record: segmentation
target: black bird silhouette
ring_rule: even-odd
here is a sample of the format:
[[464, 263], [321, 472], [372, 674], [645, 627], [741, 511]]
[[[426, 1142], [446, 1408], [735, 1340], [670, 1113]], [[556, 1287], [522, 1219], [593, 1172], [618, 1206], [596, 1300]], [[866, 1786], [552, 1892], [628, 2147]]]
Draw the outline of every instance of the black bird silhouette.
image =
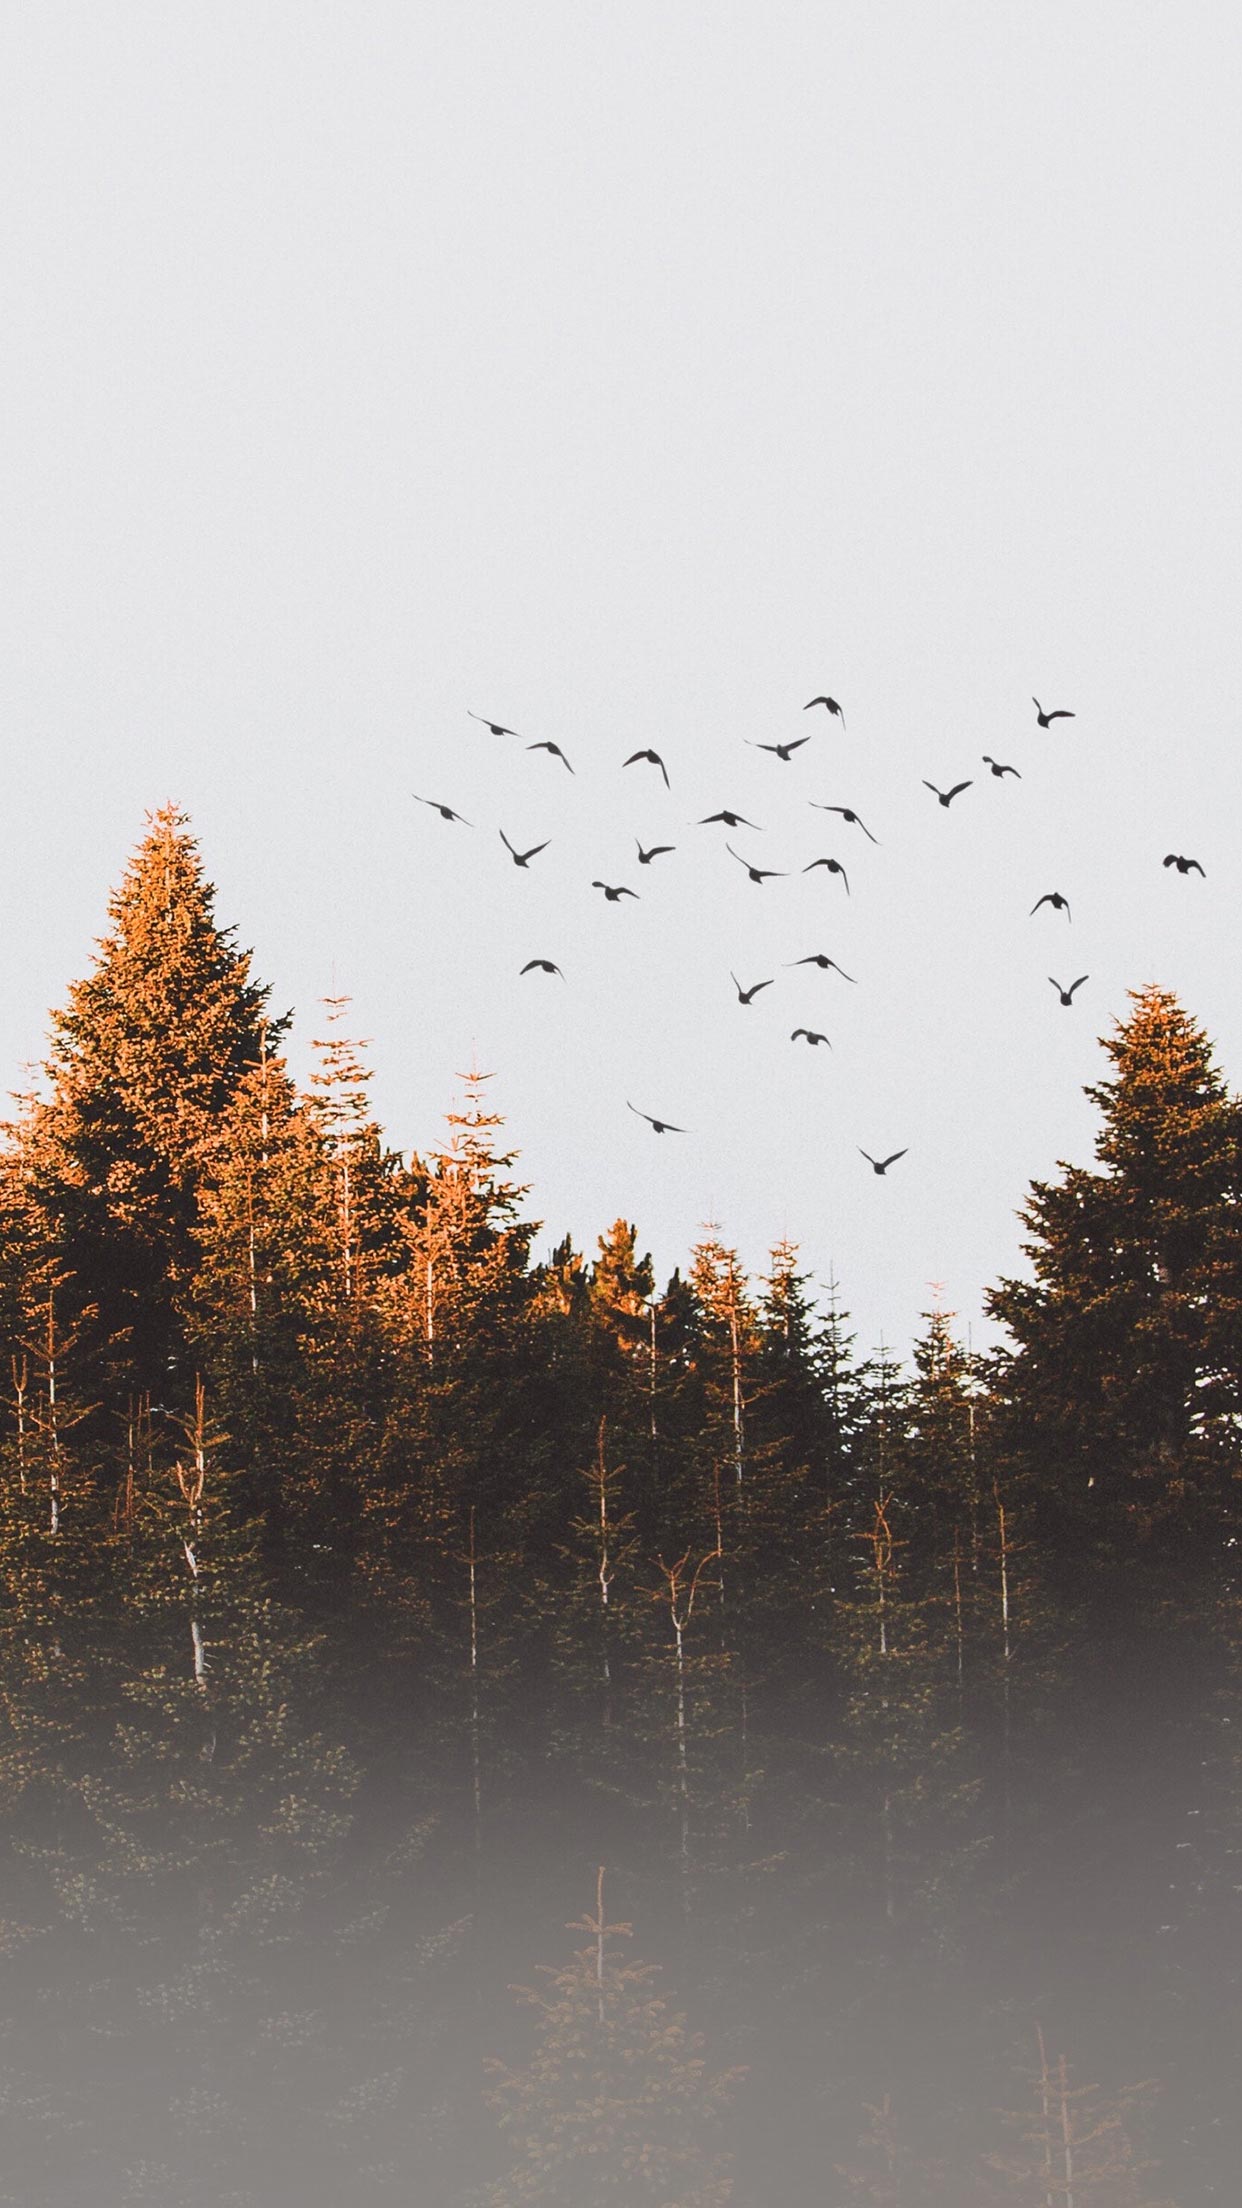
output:
[[808, 801], [814, 809], [825, 810], [838, 815], [848, 824], [858, 825], [875, 845], [878, 841], [853, 809], [843, 806], [821, 804], [816, 801]]
[[1032, 702], [1036, 703], [1039, 728], [1047, 729], [1052, 721], [1059, 718], [1072, 718], [1077, 716], [1072, 712], [1065, 709], [1057, 709], [1046, 713], [1037, 698], [1033, 698]]
[[560, 760], [569, 772], [575, 772], [563, 751], [555, 742], [544, 740], [527, 745], [527, 749], [532, 751], [541, 749], [548, 752]]
[[1061, 892], [1052, 892], [1043, 894], [1031, 910], [1031, 916], [1045, 903], [1050, 905], [1056, 910], [1064, 910], [1068, 921], [1072, 918], [1068, 901]]
[[825, 954], [812, 954], [793, 962], [787, 962], [788, 967], [792, 968], [802, 964], [814, 964], [822, 970], [835, 970], [851, 983], [856, 979], [848, 975], [835, 961]]
[[790, 1040], [796, 1040], [804, 1036], [810, 1046], [816, 1046], [822, 1043], [832, 1047], [829, 1038], [823, 1033], [816, 1031], [812, 1031], [804, 1027], [800, 1027], [792, 1031]]
[[529, 860], [547, 847], [547, 841], [529, 849], [523, 853], [519, 853], [511, 843], [503, 830], [499, 830], [500, 837], [513, 858], [515, 865], [524, 868], [528, 865]]
[[1165, 857], [1162, 863], [1165, 868], [1175, 866], [1179, 874], [1186, 875], [1192, 870], [1197, 870], [1205, 879], [1205, 871], [1198, 860], [1171, 853]]
[[611, 886], [599, 880], [593, 880], [591, 885], [603, 891], [607, 901], [616, 902], [624, 895], [636, 899], [638, 895], [625, 885]]
[[788, 763], [794, 751], [810, 740], [810, 737], [779, 744], [769, 744], [749, 742], [749, 748], [760, 748], [776, 756], [784, 762]]
[[564, 980], [562, 970], [555, 963], [543, 958], [536, 958], [527, 962], [521, 969], [522, 976], [534, 970], [557, 975]]
[[831, 874], [840, 874], [848, 895], [849, 885], [846, 871], [841, 863], [832, 858], [819, 858], [801, 870], [805, 872], [814, 870], [820, 867], [827, 869]]
[[830, 714], [840, 718], [845, 729], [845, 718], [840, 704], [830, 696], [823, 695], [812, 698], [802, 710], [808, 710], [817, 705], [822, 705], [826, 707]]
[[649, 1123], [657, 1134], [661, 1134], [665, 1132], [687, 1132], [684, 1128], [663, 1121], [640, 1111], [627, 1100], [628, 1108]]
[[771, 979], [762, 981], [752, 986], [748, 989], [743, 989], [736, 976], [731, 972], [731, 978], [736, 989], [739, 1002], [747, 1007], [760, 990], [773, 984]]
[[649, 865], [655, 857], [675, 851], [676, 847], [666, 846], [656, 846], [644, 851], [640, 841], [636, 839], [639, 863], [643, 865]]
[[760, 832], [756, 825], [731, 810], [725, 809], [714, 815], [706, 816], [698, 824], [702, 825], [722, 823], [732, 829], [741, 824]]
[[1066, 1007], [1071, 1007], [1074, 993], [1090, 976], [1085, 974], [1073, 982], [1068, 989], [1054, 977], [1048, 977], [1053, 986], [1058, 990], [1061, 1004]]
[[473, 825], [447, 805], [420, 796], [416, 793], [410, 793], [415, 797], [415, 801], [422, 803], [437, 811], [441, 818], [449, 822], [458, 822], [465, 825]]
[[972, 782], [968, 780], [960, 782], [952, 787], [948, 792], [943, 792], [924, 778], [923, 785], [936, 795], [941, 806], [947, 809], [955, 797], [966, 789], [972, 786]]
[[868, 1153], [860, 1148], [860, 1152], [871, 1166], [874, 1172], [882, 1177], [890, 1165], [908, 1154], [908, 1147], [890, 1155], [882, 1161], [875, 1159]]
[[1003, 778], [1006, 774], [1021, 778], [1020, 771], [1011, 765], [997, 762], [988, 755], [983, 755], [983, 762], [989, 765], [992, 775], [997, 778]]
[[766, 878], [785, 878], [784, 874], [777, 870], [767, 870], [756, 867], [726, 844], [726, 850], [741, 864], [745, 867], [752, 882], [761, 885]]
[[665, 765], [659, 754], [652, 749], [648, 748], [637, 751], [623, 763], [623, 767], [642, 762], [651, 763], [659, 768], [667, 787], [671, 787]]
[[510, 735], [524, 741], [518, 732], [502, 724], [497, 724], [478, 714], [468, 708], [468, 716], [475, 719], [488, 728], [491, 733], [499, 736]]

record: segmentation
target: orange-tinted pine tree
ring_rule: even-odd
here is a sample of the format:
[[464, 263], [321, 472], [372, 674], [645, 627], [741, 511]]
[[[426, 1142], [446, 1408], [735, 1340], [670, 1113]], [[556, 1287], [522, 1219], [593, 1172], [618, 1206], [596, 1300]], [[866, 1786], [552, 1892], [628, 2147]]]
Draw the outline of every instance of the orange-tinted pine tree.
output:
[[215, 921], [212, 896], [185, 815], [169, 804], [155, 813], [110, 905], [110, 924], [91, 975], [71, 988], [67, 1007], [55, 1016], [45, 1095], [29, 1102], [12, 1136], [25, 1188], [37, 1211], [45, 1252], [73, 1278], [66, 1318], [93, 1305], [121, 1396], [135, 1391], [184, 1404], [194, 1380], [185, 1368], [183, 1312], [198, 1265], [198, 1194], [223, 1116], [263, 1048], [266, 990], [251, 978], [249, 957]]

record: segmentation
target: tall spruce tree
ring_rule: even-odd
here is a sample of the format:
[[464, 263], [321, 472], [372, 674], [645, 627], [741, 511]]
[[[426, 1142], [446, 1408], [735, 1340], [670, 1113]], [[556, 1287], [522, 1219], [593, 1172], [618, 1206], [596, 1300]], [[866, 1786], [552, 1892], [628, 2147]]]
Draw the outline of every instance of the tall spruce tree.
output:
[[1077, 1512], [1160, 1508], [1223, 1455], [1232, 1459], [1242, 1388], [1236, 1319], [1242, 1282], [1235, 1221], [1242, 1192], [1239, 1170], [1239, 1113], [1216, 1071], [1207, 1037], [1169, 992], [1151, 985], [1133, 994], [1133, 1011], [1105, 1043], [1115, 1074], [1086, 1092], [1105, 1117], [1095, 1148], [1100, 1171], [1065, 1165], [1058, 1183], [1035, 1183], [1024, 1214], [1033, 1279], [1003, 1280], [988, 1300], [1018, 1345], [1001, 1378], [1015, 1430], [1040, 1459], [1043, 1485]]
[[266, 989], [251, 978], [249, 957], [214, 920], [213, 899], [185, 813], [169, 803], [155, 813], [109, 906], [110, 924], [91, 975], [72, 986], [67, 1007], [55, 1016], [45, 1095], [31, 1101], [13, 1134], [23, 1183], [38, 1215], [45, 1252], [71, 1275], [73, 1305], [96, 1308], [99, 1339], [122, 1387], [186, 1401], [194, 1386], [182, 1353], [184, 1303], [199, 1261], [198, 1194], [222, 1121], [243, 1078], [281, 1025], [265, 1019]]

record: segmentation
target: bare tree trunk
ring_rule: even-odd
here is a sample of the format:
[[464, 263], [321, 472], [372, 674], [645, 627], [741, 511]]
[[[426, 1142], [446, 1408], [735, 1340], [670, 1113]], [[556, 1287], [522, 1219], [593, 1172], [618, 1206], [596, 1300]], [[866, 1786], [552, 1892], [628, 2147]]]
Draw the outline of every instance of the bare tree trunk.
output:
[[736, 1484], [740, 1493], [743, 1483], [744, 1455], [743, 1404], [737, 1308], [735, 1299], [731, 1305], [729, 1314], [731, 1349], [732, 1411]]
[[23, 1497], [27, 1494], [26, 1417], [26, 1401], [29, 1377], [29, 1358], [24, 1352], [20, 1358], [15, 1354], [11, 1357], [16, 1425], [17, 1451], [20, 1491]]
[[659, 1592], [666, 1600], [673, 1634], [675, 1654], [675, 1735], [680, 1817], [680, 1859], [684, 1875], [689, 1866], [688, 1728], [684, 1637], [693, 1613], [703, 1573], [708, 1564], [719, 1559], [719, 1549], [705, 1555], [688, 1581], [689, 1550], [671, 1567], [658, 1560], [664, 1584]]
[[481, 1848], [481, 1768], [480, 1723], [481, 1714], [477, 1582], [476, 1510], [472, 1504], [469, 1514], [469, 1548], [467, 1554], [469, 1589], [470, 1679], [470, 1713], [475, 1853]]
[[49, 1464], [50, 1533], [55, 1537], [60, 1531], [62, 1470], [57, 1387], [57, 1344], [54, 1313], [54, 1297], [49, 1294], [46, 1355], [47, 1425], [50, 1452]]
[[1037, 2024], [1036, 2033], [1040, 2062], [1039, 2082], [1042, 2126], [1041, 2139], [1043, 2150], [1043, 2173], [1045, 2188], [1045, 2208], [1055, 2208], [1053, 2196], [1053, 2157], [1054, 2153], [1051, 2100], [1051, 2079], [1042, 2027]]
[[198, 1612], [203, 1496], [207, 1469], [207, 1427], [204, 1385], [200, 1376], [196, 1380], [194, 1416], [183, 1427], [192, 1452], [189, 1466], [177, 1463], [176, 1472], [179, 1488], [188, 1511], [188, 1523], [182, 1534], [182, 1546], [191, 1578], [193, 1597], [190, 1620], [193, 1676], [196, 1687], [205, 1694], [207, 1690], [207, 1648]]
[[956, 1672], [959, 1708], [959, 1716], [964, 1692], [964, 1631], [959, 1528], [954, 1526], [953, 1572], [956, 1657]]

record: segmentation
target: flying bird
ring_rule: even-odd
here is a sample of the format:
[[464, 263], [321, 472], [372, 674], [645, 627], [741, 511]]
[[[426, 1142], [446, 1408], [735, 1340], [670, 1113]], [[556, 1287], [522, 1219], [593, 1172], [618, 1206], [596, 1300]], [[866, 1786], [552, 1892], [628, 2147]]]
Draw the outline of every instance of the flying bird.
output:
[[1061, 1006], [1071, 1007], [1074, 994], [1079, 987], [1091, 977], [1085, 974], [1073, 982], [1068, 989], [1054, 977], [1048, 977], [1053, 986], [1058, 990]]
[[671, 787], [664, 762], [658, 753], [652, 749], [648, 748], [634, 752], [623, 764], [624, 768], [632, 764], [641, 762], [650, 763], [658, 767], [665, 781], [666, 787]]
[[816, 801], [808, 801], [813, 809], [822, 809], [841, 816], [847, 824], [858, 825], [875, 845], [878, 841], [853, 809], [843, 806], [821, 804]]
[[1003, 778], [1006, 774], [1021, 778], [1020, 771], [1011, 765], [997, 762], [988, 755], [983, 755], [983, 763], [988, 764], [994, 778]]
[[1076, 716], [1073, 712], [1065, 709], [1057, 709], [1046, 713], [1037, 698], [1033, 698], [1032, 702], [1036, 703], [1038, 724], [1041, 729], [1047, 729], [1052, 721], [1059, 718], [1072, 718]]
[[554, 742], [545, 740], [527, 745], [528, 750], [544, 750], [560, 760], [567, 770], [573, 773], [574, 771], [562, 749]]
[[739, 1003], [745, 1006], [749, 1006], [755, 996], [765, 987], [774, 985], [771, 979], [765, 980], [753, 985], [748, 989], [743, 989], [736, 976], [731, 972], [731, 978], [737, 992]]
[[817, 1046], [822, 1043], [832, 1047], [829, 1038], [824, 1034], [817, 1031], [812, 1031], [804, 1027], [800, 1027], [792, 1031], [790, 1040], [796, 1040], [804, 1036], [810, 1046]]
[[666, 1122], [640, 1111], [627, 1100], [628, 1107], [633, 1112], [648, 1122], [657, 1134], [661, 1134], [665, 1132], [687, 1132], [684, 1128]]
[[889, 1167], [903, 1157], [908, 1154], [908, 1148], [904, 1148], [895, 1153], [891, 1154], [882, 1161], [876, 1159], [860, 1148], [860, 1152], [871, 1166], [876, 1175], [883, 1176]]
[[437, 801], [429, 800], [414, 793], [410, 793], [415, 797], [415, 801], [422, 803], [437, 811], [441, 818], [449, 822], [458, 822], [465, 825], [472, 825], [450, 807]]
[[845, 718], [840, 704], [830, 696], [823, 695], [812, 698], [802, 710], [808, 710], [817, 705], [822, 705], [827, 708], [830, 714], [841, 719], [844, 732], [845, 727]]
[[564, 980], [562, 970], [555, 963], [543, 958], [535, 958], [527, 962], [520, 971], [524, 975], [535, 970], [557, 975]]
[[1068, 921], [1072, 918], [1068, 901], [1061, 892], [1052, 892], [1043, 894], [1031, 910], [1030, 917], [1045, 903], [1051, 905], [1054, 910], [1064, 910]]
[[786, 962], [790, 968], [803, 964], [814, 964], [822, 970], [834, 969], [849, 982], [854, 982], [855, 978], [848, 975], [835, 961], [825, 954], [812, 954], [793, 962]]
[[518, 732], [502, 724], [498, 724], [490, 721], [485, 716], [481, 716], [468, 709], [468, 716], [475, 719], [488, 728], [493, 735], [503, 736], [510, 735], [522, 740]]
[[809, 741], [808, 737], [781, 744], [749, 743], [749, 748], [760, 748], [776, 756], [785, 763], [789, 762], [793, 752]]
[[1175, 866], [1179, 874], [1186, 875], [1193, 869], [1198, 871], [1200, 875], [1205, 877], [1205, 871], [1198, 860], [1171, 853], [1165, 857], [1162, 863], [1165, 868]]
[[635, 838], [639, 863], [643, 865], [649, 865], [656, 856], [663, 855], [675, 851], [676, 847], [666, 846], [655, 846], [644, 851], [639, 840]]
[[847, 894], [849, 894], [849, 885], [846, 871], [841, 863], [832, 858], [819, 858], [801, 870], [805, 872], [812, 871], [819, 867], [823, 867], [831, 873], [841, 875]]
[[960, 782], [952, 787], [948, 792], [943, 792], [924, 778], [923, 785], [936, 795], [941, 806], [947, 809], [955, 797], [966, 789], [972, 786], [972, 782], [968, 780]]
[[547, 841], [529, 849], [523, 853], [519, 853], [511, 843], [503, 830], [499, 830], [500, 837], [513, 858], [515, 865], [524, 869], [528, 864], [529, 860], [547, 847]]
[[752, 882], [761, 885], [766, 878], [786, 878], [780, 870], [760, 869], [734, 851], [732, 847], [726, 845], [726, 850], [741, 864], [745, 867]]
[[706, 816], [698, 824], [703, 825], [721, 823], [733, 829], [741, 824], [760, 832], [756, 825], [731, 810], [725, 809], [712, 816]]
[[591, 885], [603, 891], [607, 901], [618, 902], [622, 896], [628, 896], [637, 900], [638, 893], [624, 885], [615, 886], [609, 885], [599, 880], [593, 880]]

